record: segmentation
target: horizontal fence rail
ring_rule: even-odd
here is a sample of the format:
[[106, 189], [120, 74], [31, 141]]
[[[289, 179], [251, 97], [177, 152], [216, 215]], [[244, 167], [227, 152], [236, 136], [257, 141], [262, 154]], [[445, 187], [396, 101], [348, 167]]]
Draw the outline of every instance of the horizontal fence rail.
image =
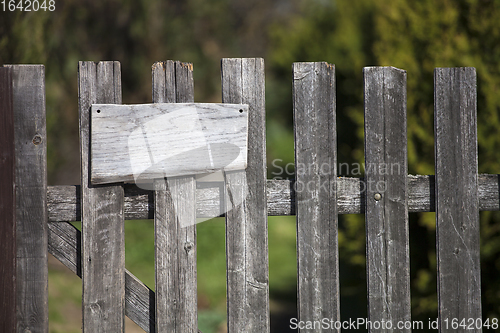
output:
[[[80, 204], [80, 185], [63, 185], [61, 186], [48, 186], [47, 197], [49, 222], [81, 221]], [[337, 204], [338, 214], [359, 214], [365, 212], [365, 192], [366, 184], [363, 178], [337, 177]], [[435, 212], [435, 175], [408, 175], [408, 209], [409, 213], [424, 212]], [[267, 202], [268, 216], [282, 216], [295, 215], [295, 185], [293, 180], [267, 180]], [[143, 190], [132, 184], [125, 184], [124, 212], [126, 220], [132, 220], [153, 219], [154, 211], [153, 191]], [[494, 174], [478, 174], [479, 211], [500, 211], [500, 175]], [[206, 188], [198, 184], [196, 192], [197, 198], [196, 206], [197, 218], [204, 218], [218, 216], [223, 217], [224, 213], [221, 208], [220, 191], [214, 187]]]
[[[91, 105], [97, 103], [121, 104], [121, 71], [119, 62], [79, 62], [79, 93], [81, 174], [82, 185], [47, 186], [44, 66], [9, 66], [0, 69], [0, 128], [7, 126], [0, 134], [2, 159], [0, 163], [2, 220], [0, 245], [6, 254], [2, 259], [0, 283], [6, 302], [0, 307], [5, 331], [48, 332], [47, 251], [82, 279], [83, 331], [96, 332], [123, 332], [125, 314], [147, 332], [197, 332], [196, 218], [226, 217], [227, 310], [228, 332], [270, 332], [270, 317], [267, 216], [297, 215], [297, 250], [298, 312], [300, 320], [340, 319], [338, 214], [365, 214], [368, 298], [368, 314], [371, 321], [411, 321], [409, 233], [408, 212], [436, 212], [436, 237], [439, 317], [442, 333], [446, 318], [481, 318], [479, 211], [500, 211], [500, 174], [478, 174], [477, 147], [477, 109], [476, 74], [473, 68], [440, 68], [435, 71], [435, 117], [436, 175], [407, 175], [406, 72], [392, 67], [368, 67], [364, 69], [365, 155], [365, 178], [338, 177], [343, 164], [337, 160], [335, 66], [325, 63], [295, 63], [292, 69], [296, 180], [266, 179], [264, 61], [260, 59], [223, 59], [222, 64], [223, 102], [248, 104], [248, 167], [246, 171], [224, 171], [224, 182], [197, 182], [193, 176], [154, 180], [153, 191], [134, 184], [118, 183], [96, 186], [89, 181]], [[155, 293], [124, 268], [124, 220], [152, 219], [155, 224]], [[193, 102], [193, 66], [180, 62], [166, 61], [153, 64], [153, 102]], [[299, 172], [301, 164], [319, 166], [314, 171]], [[373, 168], [381, 165], [398, 168], [384, 173]], [[68, 221], [83, 221], [81, 232]], [[369, 332], [392, 332], [396, 330], [372, 328]], [[370, 186], [381, 182], [386, 186], [382, 189]], [[321, 331], [338, 332], [338, 327]], [[329, 166], [328, 172], [322, 173], [324, 164]]]

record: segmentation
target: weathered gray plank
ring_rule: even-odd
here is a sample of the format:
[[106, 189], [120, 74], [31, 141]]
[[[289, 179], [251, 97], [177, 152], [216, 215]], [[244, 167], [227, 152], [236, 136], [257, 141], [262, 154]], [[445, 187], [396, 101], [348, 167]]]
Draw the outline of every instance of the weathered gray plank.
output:
[[151, 104], [117, 105], [93, 104], [91, 114], [92, 127], [91, 140], [91, 179], [93, 184], [99, 184], [123, 181], [134, 181], [138, 183], [164, 177], [199, 174], [222, 170], [242, 170], [246, 168], [248, 112], [248, 106], [239, 104], [191, 103], [158, 103]]
[[[53, 223], [49, 224], [48, 245], [48, 250], [53, 256], [59, 260], [74, 273], [81, 278], [81, 234], [79, 230], [69, 223]], [[126, 292], [125, 293], [125, 312], [127, 316], [143, 329], [147, 332], [155, 332], [154, 292], [146, 286], [132, 274], [125, 269]]]
[[[196, 264], [196, 182], [193, 174], [188, 176], [163, 178], [155, 180], [155, 246], [156, 268], [156, 332], [197, 332], [197, 287]], [[155, 63], [152, 68], [154, 103], [181, 103], [194, 102], [194, 83], [192, 73], [192, 65], [178, 62], [167, 61]]]
[[[298, 307], [299, 320], [320, 320], [330, 318], [335, 321], [340, 320], [339, 270], [338, 255], [338, 226], [336, 182], [337, 168], [336, 106], [335, 83], [335, 66], [322, 62], [315, 63], [293, 63], [293, 99], [295, 146], [295, 168], [296, 172], [295, 193], [297, 223]], [[310, 330], [302, 328], [301, 332], [340, 332], [340, 329], [331, 328]]]
[[224, 103], [241, 103], [249, 105], [248, 150], [248, 166], [246, 171], [225, 172], [225, 190], [226, 224], [227, 288], [227, 310], [228, 332], [270, 332], [269, 301], [269, 284], [266, 185], [265, 103], [264, 59], [222, 59], [222, 99]]
[[43, 65], [13, 65], [8, 67], [12, 68], [13, 90], [13, 98], [16, 162], [16, 172], [15, 181], [16, 185], [17, 263], [17, 332], [48, 332], [48, 279], [47, 256], [47, 210], [46, 203], [47, 183], [46, 154], [45, 91], [45, 70]]
[[125, 279], [126, 283], [125, 298], [125, 311], [126, 315], [145, 331], [152, 333], [156, 332], [155, 303], [155, 292], [150, 289], [131, 273], [127, 270], [125, 270]]
[[407, 168], [406, 77], [406, 71], [390, 67], [364, 67], [365, 181], [366, 181], [365, 196], [366, 203], [365, 220], [366, 230], [368, 314], [369, 320], [373, 322], [390, 322], [391, 325], [382, 326], [378, 329], [372, 328], [369, 332], [411, 332], [411, 329], [397, 328], [396, 324], [400, 322], [409, 322], [411, 318], [408, 209], [407, 198]]
[[296, 208], [295, 201], [294, 181], [286, 180], [267, 180], [266, 193], [267, 191], [267, 204], [268, 216], [295, 215]]
[[478, 185], [477, 132], [476, 116], [477, 112], [477, 99], [476, 72], [474, 68], [437, 68], [434, 73], [435, 95], [435, 106], [436, 199], [438, 294], [438, 309], [440, 332], [482, 332], [481, 328], [466, 329], [462, 327], [451, 327], [451, 319], [464, 320], [481, 318], [480, 259], [479, 210]]
[[[47, 196], [49, 222], [76, 221], [81, 220], [79, 196], [80, 190], [78, 185], [66, 185], [64, 186], [49, 186]], [[337, 204], [338, 214], [356, 214], [365, 212], [364, 190], [365, 186], [363, 180], [359, 178], [337, 177]], [[295, 200], [294, 181], [288, 180], [267, 180], [267, 204], [269, 216], [278, 216], [295, 215]], [[408, 212], [435, 212], [434, 195], [434, 176], [424, 175], [408, 175]], [[126, 220], [152, 219], [154, 214], [153, 191], [139, 189], [134, 185], [125, 185], [125, 195], [124, 212]], [[224, 211], [220, 199], [221, 188], [210, 185], [206, 186], [198, 183], [196, 197], [197, 218], [224, 216]], [[499, 175], [487, 174], [480, 174], [478, 178], [480, 211], [498, 211], [500, 202]]]
[[83, 332], [122, 332], [124, 328], [124, 316], [125, 298], [124, 221], [123, 210], [124, 194], [123, 187], [119, 185], [100, 187], [92, 186], [90, 182], [90, 108], [92, 104], [101, 103], [110, 103], [117, 104], [121, 103], [121, 81], [120, 64], [116, 62], [80, 62], [78, 69], [79, 85], [80, 141], [81, 167], [81, 197], [83, 268], [83, 294], [82, 298], [83, 326]]
[[48, 252], [50, 253], [79, 277], [82, 278], [82, 261], [81, 232], [74, 226], [68, 222], [62, 222], [60, 223], [49, 223], [48, 228], [49, 229], [48, 236]]
[[[58, 186], [48, 186], [47, 193], [47, 200], [48, 216], [49, 222], [81, 221], [81, 213], [80, 209], [81, 205], [80, 198], [80, 193], [81, 185], [60, 185]], [[139, 196], [136, 200], [140, 200]]]
[[0, 332], [16, 332], [17, 321], [16, 306], [16, 217], [15, 194], [15, 150], [13, 98], [12, 81], [12, 74], [10, 68], [0, 68], [0, 185], [0, 294], [0, 319]]

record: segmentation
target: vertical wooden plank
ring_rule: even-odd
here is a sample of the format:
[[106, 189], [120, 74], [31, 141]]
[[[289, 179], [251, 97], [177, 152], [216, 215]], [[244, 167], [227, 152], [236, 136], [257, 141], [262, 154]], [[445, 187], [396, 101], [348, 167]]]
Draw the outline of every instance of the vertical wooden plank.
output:
[[46, 196], [47, 191], [46, 148], [45, 93], [45, 71], [43, 65], [9, 65], [12, 72], [16, 167], [15, 181], [16, 185], [16, 238], [17, 246], [16, 263], [17, 271], [16, 275], [17, 297], [17, 332], [48, 332], [48, 279], [47, 256], [47, 239], [48, 238]]
[[407, 173], [406, 76], [406, 71], [391, 67], [365, 67], [364, 71], [365, 125], [365, 166], [366, 204], [365, 208], [367, 259], [368, 313], [370, 322], [390, 322], [390, 325], [381, 325], [379, 329], [371, 328], [370, 332], [408, 332], [412, 330], [395, 327], [400, 322], [409, 322], [411, 318], [410, 287], [410, 277]]
[[0, 68], [0, 185], [0, 254], [0, 297], [1, 300], [0, 305], [0, 332], [16, 332], [16, 261], [16, 229], [15, 186], [15, 156], [14, 133], [13, 93], [12, 88], [12, 76], [10, 68]]
[[[196, 182], [194, 176], [182, 176], [159, 180], [155, 180], [155, 235], [156, 279], [156, 332], [197, 332], [197, 287], [196, 264]], [[194, 101], [194, 83], [192, 74], [193, 70], [192, 65], [179, 62], [168, 61], [155, 63], [152, 68], [153, 84], [153, 103], [165, 102], [172, 103], [177, 102], [181, 103]]]
[[437, 68], [434, 73], [435, 95], [435, 141], [436, 181], [435, 185], [436, 195], [437, 252], [438, 288], [438, 308], [440, 332], [481, 332], [481, 328], [452, 327], [452, 320], [465, 321], [481, 318], [480, 253], [477, 142], [477, 127], [476, 123], [477, 101], [476, 72], [474, 68]]
[[[297, 231], [298, 295], [298, 308], [299, 320], [310, 321], [321, 321], [324, 317], [340, 321], [338, 243], [338, 222], [336, 192], [337, 156], [335, 73], [335, 66], [323, 62], [293, 63], [293, 96], [296, 180], [295, 184]], [[341, 330], [331, 327], [329, 328], [302, 329], [301, 332], [337, 332]]]
[[176, 99], [175, 82], [175, 62], [170, 60], [167, 61], [154, 63], [152, 67], [152, 99], [153, 103], [175, 103]]
[[125, 284], [124, 235], [124, 193], [122, 185], [102, 186], [92, 186], [90, 182], [89, 166], [90, 162], [89, 146], [90, 138], [90, 105], [96, 103], [107, 103], [120, 104], [122, 99], [121, 94], [121, 75], [119, 62], [79, 62], [79, 86], [80, 138], [81, 170], [81, 198], [83, 265], [83, 295], [82, 299], [83, 327], [83, 332], [122, 332], [124, 328]]
[[240, 103], [249, 105], [248, 136], [248, 165], [246, 171], [225, 172], [226, 234], [227, 278], [227, 310], [228, 332], [270, 332], [269, 301], [269, 286], [266, 179], [265, 111], [265, 88], [264, 63], [263, 59], [222, 59], [222, 99], [224, 103]]

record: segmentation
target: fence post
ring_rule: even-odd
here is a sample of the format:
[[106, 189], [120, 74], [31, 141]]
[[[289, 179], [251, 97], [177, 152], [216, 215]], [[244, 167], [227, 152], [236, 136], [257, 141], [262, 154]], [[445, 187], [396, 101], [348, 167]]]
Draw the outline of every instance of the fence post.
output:
[[[476, 320], [481, 319], [480, 256], [477, 141], [477, 126], [476, 122], [477, 108], [476, 72], [474, 68], [437, 68], [434, 73], [435, 95], [435, 116], [436, 200], [438, 295], [439, 332], [482, 332], [481, 327], [476, 327]], [[471, 331], [462, 326], [452, 327], [452, 320], [458, 320], [459, 324], [464, 319], [469, 326], [469, 317], [475, 321]]]
[[78, 67], [79, 85], [80, 141], [81, 167], [81, 189], [82, 247], [83, 251], [82, 260], [82, 266], [83, 294], [82, 298], [83, 332], [123, 332], [124, 328], [125, 288], [124, 192], [122, 185], [100, 186], [92, 186], [90, 182], [90, 146], [90, 105], [97, 103], [105, 103], [120, 104], [122, 99], [121, 92], [121, 79], [120, 64], [116, 62], [80, 62]]
[[[249, 104], [248, 125], [248, 165], [245, 171], [224, 172], [225, 179], [226, 233], [227, 280], [227, 310], [228, 332], [270, 332], [269, 299], [269, 283], [266, 182], [265, 105], [264, 59], [222, 59], [222, 99], [224, 103]], [[242, 205], [233, 205], [233, 202], [242, 202]]]
[[[181, 177], [171, 177], [154, 181], [155, 193], [155, 236], [156, 332], [197, 332], [197, 308], [196, 241], [196, 183], [195, 176], [185, 176]], [[194, 86], [192, 65], [179, 62], [168, 61], [155, 63], [152, 68], [153, 82], [153, 103], [181, 103], [194, 102]]]
[[17, 271], [16, 276], [17, 284], [17, 332], [48, 332], [48, 270], [47, 253], [48, 231], [47, 223], [48, 219], [46, 202], [47, 190], [47, 145], [45, 113], [45, 71], [43, 65], [9, 65], [12, 71], [14, 123], [15, 136], [16, 170], [15, 180], [16, 188], [16, 213]]
[[15, 158], [13, 106], [12, 76], [10, 68], [0, 68], [0, 254], [0, 298], [3, 302], [0, 302], [0, 332], [16, 332], [16, 245], [15, 190]]
[[[400, 322], [409, 322], [411, 318], [408, 209], [407, 162], [406, 97], [406, 71], [391, 67], [365, 67], [364, 72], [365, 122], [365, 187], [366, 209], [365, 213], [366, 235], [368, 299], [368, 315], [371, 322], [390, 322], [393, 326]], [[369, 332], [393, 332], [394, 328], [390, 329], [386, 326], [379, 329], [371, 328]], [[397, 332], [411, 332], [410, 328], [402, 329], [397, 328]]]
[[[339, 272], [338, 251], [337, 179], [336, 97], [335, 92], [335, 66], [322, 62], [316, 63], [293, 63], [293, 97], [295, 148], [295, 160], [296, 180], [295, 184], [297, 228], [298, 294], [298, 310], [299, 320], [310, 321], [320, 321], [324, 318], [330, 318], [336, 321], [340, 320]], [[340, 329], [331, 328], [320, 331], [340, 332]], [[319, 332], [317, 328], [313, 330], [300, 330]]]

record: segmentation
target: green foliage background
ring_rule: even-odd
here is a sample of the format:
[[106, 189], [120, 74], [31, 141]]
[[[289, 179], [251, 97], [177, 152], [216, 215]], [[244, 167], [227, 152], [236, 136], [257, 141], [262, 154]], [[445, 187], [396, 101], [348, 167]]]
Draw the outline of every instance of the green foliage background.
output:
[[[434, 174], [433, 125], [433, 71], [435, 67], [473, 66], [478, 70], [478, 113], [479, 169], [482, 173], [500, 173], [500, 139], [498, 135], [500, 98], [500, 0], [378, 0], [276, 0], [211, 0], [161, 1], [157, 0], [93, 1], [57, 0], [55, 12], [0, 12], [0, 63], [43, 63], [46, 67], [49, 179], [51, 184], [75, 184], [79, 182], [78, 131], [76, 69], [78, 60], [118, 60], [122, 63], [123, 103], [145, 103], [151, 100], [150, 66], [156, 61], [170, 59], [192, 62], [194, 67], [196, 102], [220, 102], [220, 58], [225, 57], [264, 57], [266, 61], [267, 141], [268, 178], [293, 177], [293, 173], [281, 174], [278, 168], [293, 162], [293, 146], [291, 80], [291, 64], [296, 61], [326, 61], [336, 65], [337, 87], [338, 158], [340, 163], [363, 162], [363, 123], [362, 70], [363, 66], [394, 66], [408, 71], [408, 158], [410, 174]], [[211, 221], [199, 225], [200, 320], [207, 331], [219, 329], [225, 313], [224, 250], [223, 221]], [[412, 307], [413, 319], [426, 320], [437, 316], [435, 242], [435, 218], [433, 213], [410, 214]], [[343, 318], [366, 316], [364, 219], [362, 215], [344, 215], [340, 217], [341, 298]], [[270, 280], [274, 323], [280, 323], [279, 314], [292, 314], [295, 300], [295, 227], [293, 217], [270, 218]], [[483, 316], [499, 318], [500, 314], [500, 281], [497, 277], [500, 270], [500, 215], [496, 212], [482, 212], [481, 217], [481, 247]], [[127, 267], [153, 286], [151, 222], [127, 223]], [[64, 314], [51, 317], [53, 323]], [[57, 324], [51, 324], [55, 333]]]

